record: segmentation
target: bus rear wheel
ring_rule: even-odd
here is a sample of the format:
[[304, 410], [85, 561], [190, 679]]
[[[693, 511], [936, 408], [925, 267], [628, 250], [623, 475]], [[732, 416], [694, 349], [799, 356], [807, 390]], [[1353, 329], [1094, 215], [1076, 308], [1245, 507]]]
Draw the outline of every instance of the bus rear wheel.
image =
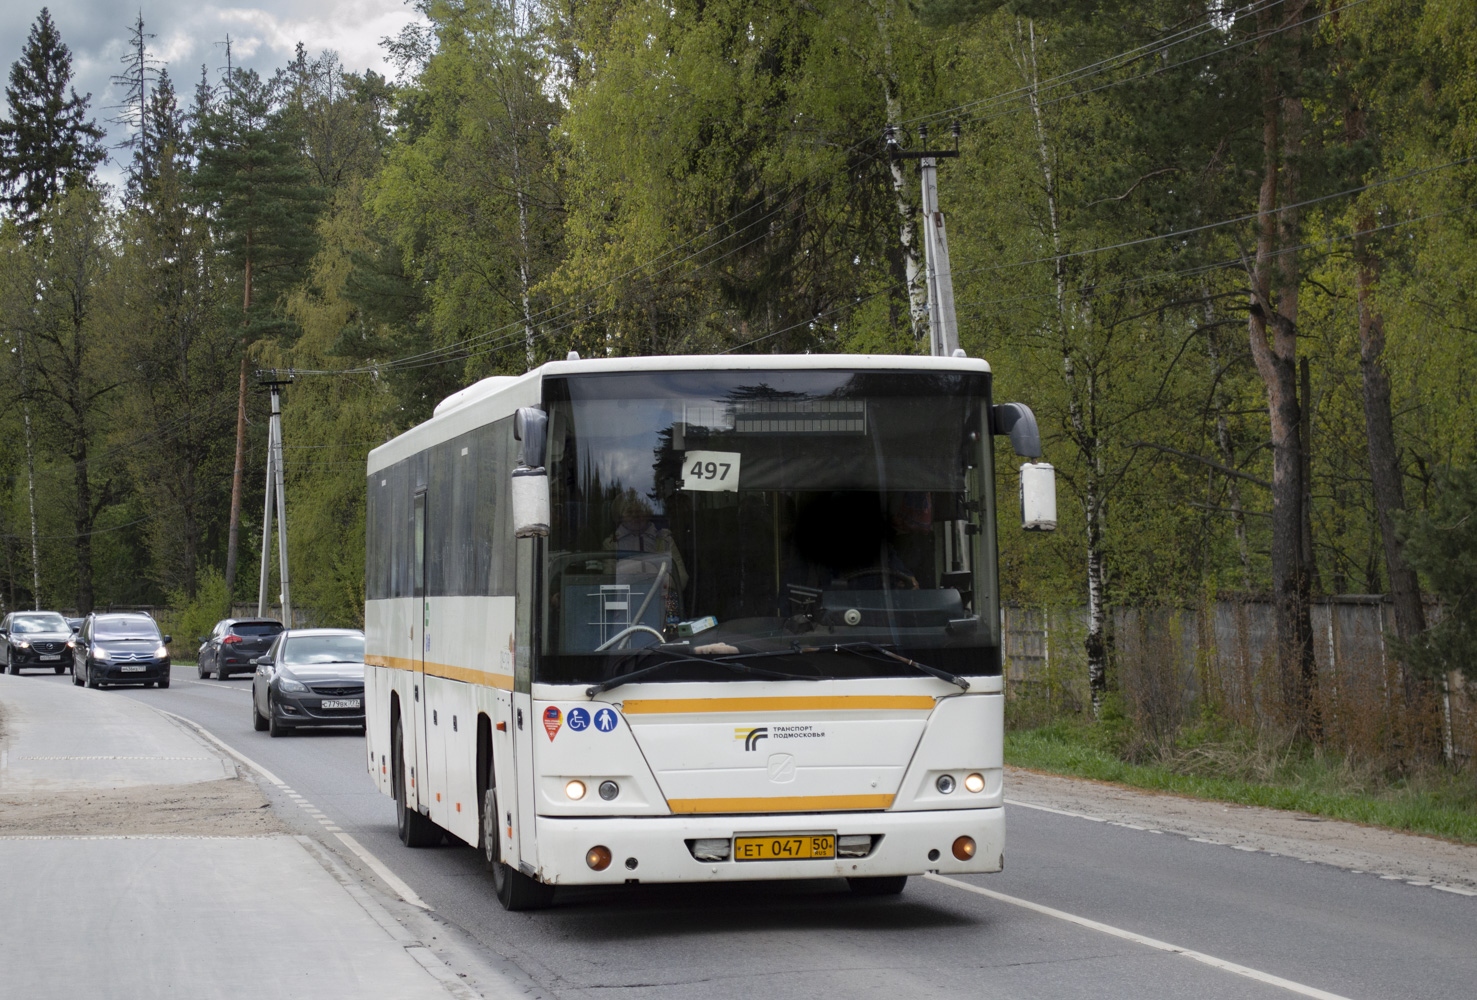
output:
[[439, 827], [409, 804], [405, 775], [402, 727], [397, 718], [392, 735], [392, 752], [394, 764], [394, 787], [397, 818], [397, 830], [400, 838], [407, 847], [418, 848], [437, 846], [441, 839], [442, 832]]
[[552, 902], [553, 887], [531, 878], [501, 860], [502, 825], [499, 819], [496, 788], [485, 790], [482, 815], [482, 835], [485, 864], [492, 877], [495, 893], [502, 906], [510, 912], [545, 908]]

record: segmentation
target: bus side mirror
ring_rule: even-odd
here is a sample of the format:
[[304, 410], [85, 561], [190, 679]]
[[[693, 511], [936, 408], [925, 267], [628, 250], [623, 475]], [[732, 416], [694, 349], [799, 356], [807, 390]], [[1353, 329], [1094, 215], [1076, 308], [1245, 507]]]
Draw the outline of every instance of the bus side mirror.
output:
[[544, 537], [549, 534], [550, 502], [548, 477], [544, 469], [521, 467], [512, 472], [512, 508], [515, 537]]
[[1054, 531], [1057, 526], [1056, 496], [1054, 467], [1048, 463], [1042, 462], [1035, 463], [1029, 462], [1020, 466], [1020, 494], [1023, 530], [1032, 531]]
[[1023, 403], [1005, 403], [992, 406], [992, 417], [993, 433], [1008, 435], [1014, 451], [1020, 456], [1028, 458], [1039, 458], [1042, 454], [1038, 425], [1031, 409]]
[[514, 417], [514, 438], [521, 443], [519, 465], [538, 469], [543, 466], [546, 444], [548, 416], [545, 412], [535, 407], [522, 407], [517, 410]]

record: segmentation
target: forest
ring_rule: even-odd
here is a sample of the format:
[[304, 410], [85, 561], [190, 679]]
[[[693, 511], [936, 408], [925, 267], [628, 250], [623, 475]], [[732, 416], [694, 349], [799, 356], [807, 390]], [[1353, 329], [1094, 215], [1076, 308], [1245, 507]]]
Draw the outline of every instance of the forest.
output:
[[[1113, 608], [1193, 605], [1227, 595], [1263, 596], [1275, 606], [1280, 699], [1292, 726], [1315, 731], [1309, 601], [1326, 594], [1388, 594], [1412, 699], [1432, 675], [1477, 662], [1477, 409], [1471, 393], [1477, 321], [1477, 0], [415, 0], [424, 18], [386, 42], [393, 79], [305, 49], [269, 76], [231, 64], [221, 73], [160, 63], [144, 15], [118, 29], [129, 45], [111, 96], [78, 96], [67, 45], [44, 8], [9, 72], [0, 142], [4, 216], [0, 237], [0, 607], [195, 607], [208, 620], [256, 599], [268, 403], [256, 373], [292, 371], [282, 406], [293, 600], [318, 624], [359, 624], [364, 610], [364, 455], [471, 381], [565, 357], [698, 353], [927, 353], [917, 162], [888, 156], [888, 129], [903, 149], [959, 149], [938, 168], [962, 347], [993, 365], [996, 396], [1033, 406], [1060, 489], [1061, 530], [1048, 537], [1001, 530], [1002, 593], [1019, 605], [1086, 605], [1085, 661], [1093, 707], [1113, 687]], [[127, 145], [103, 147], [102, 105], [122, 105]], [[126, 170], [120, 185], [103, 184], [97, 169], [111, 155]], [[1015, 495], [1015, 469], [1002, 460], [1000, 494]]]

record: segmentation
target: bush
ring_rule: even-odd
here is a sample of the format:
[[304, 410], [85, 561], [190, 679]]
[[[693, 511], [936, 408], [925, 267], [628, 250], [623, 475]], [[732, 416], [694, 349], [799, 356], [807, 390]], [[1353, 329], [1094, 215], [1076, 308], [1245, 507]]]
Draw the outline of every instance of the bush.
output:
[[1444, 469], [1437, 477], [1438, 493], [1435, 503], [1425, 512], [1401, 519], [1407, 559], [1442, 603], [1442, 618], [1408, 643], [1398, 643], [1397, 652], [1412, 669], [1437, 677], [1453, 670], [1461, 670], [1468, 681], [1477, 681], [1477, 466]]
[[209, 634], [224, 613], [229, 595], [223, 574], [216, 569], [208, 568], [199, 575], [195, 597], [191, 600], [183, 589], [169, 594], [171, 611], [160, 616], [161, 629], [173, 637], [172, 654], [177, 658], [182, 650], [193, 654], [199, 637]]

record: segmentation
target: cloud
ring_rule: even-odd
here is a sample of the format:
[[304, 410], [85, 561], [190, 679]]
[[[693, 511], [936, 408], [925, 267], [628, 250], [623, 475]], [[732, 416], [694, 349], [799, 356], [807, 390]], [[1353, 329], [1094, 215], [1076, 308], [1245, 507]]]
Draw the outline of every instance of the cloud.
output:
[[[114, 116], [123, 91], [109, 81], [121, 71], [130, 27], [141, 10], [152, 55], [167, 67], [184, 102], [188, 100], [203, 65], [212, 81], [217, 80], [226, 63], [225, 41], [230, 38], [232, 61], [267, 76], [290, 61], [300, 41], [312, 57], [325, 50], [336, 50], [346, 69], [392, 73], [379, 42], [421, 16], [403, 0], [267, 0], [253, 5], [226, 5], [174, 0], [151, 0], [127, 5], [111, 0], [60, 0], [48, 4], [53, 18], [73, 57], [74, 85], [78, 93], [92, 93], [91, 112], [109, 131], [108, 143], [115, 145], [125, 137], [121, 128], [106, 121]], [[29, 32], [43, 4], [13, 0], [0, 6], [0, 71], [5, 72], [21, 54]], [[104, 180], [115, 181], [122, 173], [116, 162], [104, 171]]]

